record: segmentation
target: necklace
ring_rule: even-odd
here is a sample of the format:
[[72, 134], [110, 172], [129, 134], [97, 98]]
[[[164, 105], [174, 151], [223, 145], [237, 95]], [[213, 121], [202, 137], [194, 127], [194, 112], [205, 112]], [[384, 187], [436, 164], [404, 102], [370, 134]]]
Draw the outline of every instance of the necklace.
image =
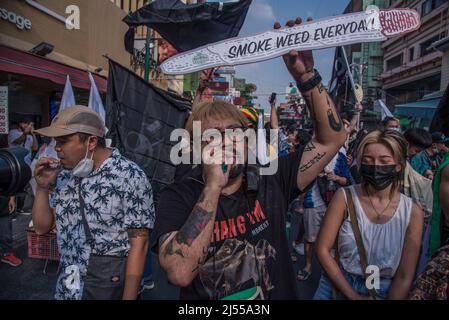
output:
[[366, 188], [366, 192], [370, 203], [373, 209], [377, 215], [376, 219], [377, 217], [378, 221], [382, 216], [384, 212], [388, 209], [391, 203], [392, 199], [391, 197], [386, 207], [379, 213], [374, 206], [372, 201], [370, 197], [370, 195], [367, 189]]

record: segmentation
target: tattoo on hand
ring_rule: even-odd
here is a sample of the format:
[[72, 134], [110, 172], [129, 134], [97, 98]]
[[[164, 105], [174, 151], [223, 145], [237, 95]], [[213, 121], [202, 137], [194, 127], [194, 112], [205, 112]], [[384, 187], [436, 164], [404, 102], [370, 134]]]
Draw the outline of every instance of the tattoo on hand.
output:
[[138, 228], [140, 229], [129, 229], [127, 230], [128, 236], [128, 238], [148, 237], [149, 232], [148, 229], [142, 228]]
[[314, 165], [320, 161], [326, 154], [326, 152], [322, 152], [324, 153], [317, 153], [317, 155], [311, 160], [307, 163], [303, 165], [299, 168], [300, 172], [304, 172], [311, 168]]
[[201, 206], [197, 205], [193, 209], [191, 214], [184, 225], [180, 230], [176, 236], [176, 241], [180, 244], [184, 244], [188, 246], [191, 246], [193, 242], [200, 234], [204, 230], [206, 226], [211, 220], [213, 216], [213, 212], [209, 212], [204, 209]]

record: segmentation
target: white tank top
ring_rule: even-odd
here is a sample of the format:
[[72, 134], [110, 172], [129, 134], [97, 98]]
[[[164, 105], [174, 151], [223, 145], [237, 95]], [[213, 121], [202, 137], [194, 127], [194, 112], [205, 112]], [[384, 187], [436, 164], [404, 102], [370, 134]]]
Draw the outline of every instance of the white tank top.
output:
[[[360, 203], [359, 198], [353, 185], [350, 189], [353, 197], [355, 209], [368, 261], [368, 265], [379, 266], [380, 276], [384, 278], [393, 278], [400, 263], [405, 236], [410, 220], [413, 202], [411, 198], [401, 194], [399, 204], [393, 217], [386, 224], [377, 224], [370, 221], [366, 215]], [[340, 257], [340, 262], [344, 270], [352, 274], [363, 275], [356, 243], [351, 225], [349, 216], [343, 223], [340, 229], [338, 237], [338, 242]]]

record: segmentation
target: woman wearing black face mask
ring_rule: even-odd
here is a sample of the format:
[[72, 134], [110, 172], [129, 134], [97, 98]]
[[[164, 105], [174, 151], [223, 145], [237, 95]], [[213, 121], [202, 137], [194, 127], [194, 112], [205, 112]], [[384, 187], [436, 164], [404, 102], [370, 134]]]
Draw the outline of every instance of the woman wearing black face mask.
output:
[[[362, 178], [362, 184], [337, 191], [329, 206], [317, 240], [317, 254], [326, 274], [322, 276], [319, 287], [315, 295], [315, 299], [407, 299], [414, 277], [420, 250], [423, 224], [423, 212], [410, 198], [400, 193], [401, 179], [406, 162], [407, 144], [404, 138], [396, 131], [373, 131], [363, 139], [357, 150], [357, 160]], [[332, 257], [331, 252], [336, 242], [336, 258]]]

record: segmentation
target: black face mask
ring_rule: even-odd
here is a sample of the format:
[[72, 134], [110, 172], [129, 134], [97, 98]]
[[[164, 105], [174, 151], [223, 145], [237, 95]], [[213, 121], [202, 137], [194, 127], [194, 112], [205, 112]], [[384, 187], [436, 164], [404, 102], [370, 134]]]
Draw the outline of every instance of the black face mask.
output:
[[392, 184], [399, 174], [396, 170], [396, 165], [370, 165], [362, 164], [360, 169], [360, 173], [364, 180], [377, 190], [383, 190]]

